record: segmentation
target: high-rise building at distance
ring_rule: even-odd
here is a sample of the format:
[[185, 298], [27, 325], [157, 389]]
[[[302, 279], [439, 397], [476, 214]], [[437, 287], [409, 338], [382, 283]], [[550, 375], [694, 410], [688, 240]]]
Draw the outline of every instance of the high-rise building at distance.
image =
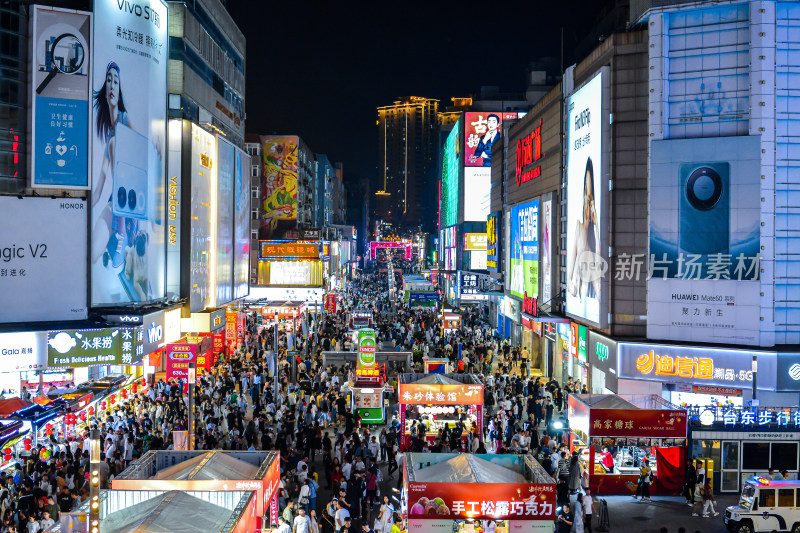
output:
[[434, 228], [436, 221], [436, 195], [429, 192], [436, 189], [437, 171], [438, 100], [413, 96], [398, 99], [391, 105], [378, 108], [379, 171], [376, 198], [376, 209], [378, 218], [407, 227], [420, 226]]

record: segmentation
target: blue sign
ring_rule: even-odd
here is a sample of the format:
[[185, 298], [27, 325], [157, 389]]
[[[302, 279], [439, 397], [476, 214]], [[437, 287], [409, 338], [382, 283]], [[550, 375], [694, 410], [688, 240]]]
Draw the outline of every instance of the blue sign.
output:
[[37, 96], [35, 121], [36, 141], [33, 153], [35, 174], [34, 179], [37, 186], [66, 187], [88, 187], [88, 159], [87, 155], [88, 137], [88, 102], [79, 100], [71, 100]]

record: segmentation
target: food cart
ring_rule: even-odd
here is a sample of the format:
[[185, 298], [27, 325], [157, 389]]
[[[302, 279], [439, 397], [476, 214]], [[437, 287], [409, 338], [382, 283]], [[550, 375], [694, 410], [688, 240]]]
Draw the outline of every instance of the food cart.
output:
[[402, 451], [409, 450], [412, 442], [411, 427], [415, 421], [424, 424], [427, 429], [425, 439], [429, 444], [436, 440], [440, 431], [446, 426], [453, 429], [458, 421], [464, 425], [466, 431], [462, 435], [462, 440], [466, 440], [471, 432], [477, 431], [478, 435], [483, 435], [483, 383], [473, 374], [420, 374], [404, 373], [399, 376], [398, 390], [400, 409], [400, 423], [403, 430], [400, 446]]
[[442, 324], [442, 328], [445, 333], [456, 331], [460, 330], [462, 321], [462, 318], [460, 314], [450, 311], [443, 311], [441, 315]]
[[568, 401], [568, 414], [571, 451], [579, 451], [583, 468], [588, 468], [590, 488], [594, 493], [608, 495], [635, 494], [641, 467], [646, 459], [655, 476], [650, 488], [651, 494], [666, 495], [679, 494], [684, 484], [687, 428], [687, 412], [656, 395], [626, 396], [612, 395], [570, 394]]
[[480, 533], [493, 531], [497, 533], [552, 533], [556, 513], [556, 483], [531, 455], [494, 454], [417, 453], [405, 453], [403, 468], [403, 487], [401, 495], [401, 511], [408, 519], [408, 532], [421, 533], [435, 530], [457, 533]]
[[277, 488], [280, 481], [280, 466], [279, 453], [272, 451], [150, 451], [134, 462], [112, 481], [112, 490], [160, 491], [229, 491], [252, 490], [256, 492], [256, 512], [259, 517], [269, 516], [270, 523], [276, 523], [278, 518]]

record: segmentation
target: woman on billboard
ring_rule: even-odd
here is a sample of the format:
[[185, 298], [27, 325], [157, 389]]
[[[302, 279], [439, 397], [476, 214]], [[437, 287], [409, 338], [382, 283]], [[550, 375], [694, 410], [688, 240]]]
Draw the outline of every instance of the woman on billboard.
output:
[[599, 299], [601, 286], [600, 266], [594, 263], [599, 260], [598, 252], [600, 244], [599, 227], [594, 195], [594, 176], [592, 159], [588, 157], [584, 178], [582, 219], [576, 222], [574, 233], [573, 244], [569, 251], [568, 260], [568, 289], [571, 295], [579, 298], [585, 314], [587, 301]]
[[[113, 61], [107, 65], [103, 86], [93, 94], [96, 117], [96, 134], [106, 144], [97, 182], [93, 186], [92, 210], [101, 211], [93, 227], [92, 264], [102, 260], [103, 267], [117, 269], [123, 266], [120, 278], [131, 301], [144, 301], [149, 299], [151, 292], [148, 277], [147, 246], [149, 239], [147, 208], [147, 168], [118, 165], [115, 156], [119, 133], [123, 131], [126, 141], [134, 139], [124, 147], [128, 152], [119, 154], [120, 159], [146, 158], [147, 154], [141, 154], [141, 143], [146, 142], [145, 137], [134, 130], [121, 93], [120, 67]], [[104, 195], [108, 180], [112, 186], [109, 196]], [[160, 157], [160, 147], [154, 142], [154, 146]], [[134, 183], [139, 184], [138, 191], [133, 188]], [[107, 197], [105, 206], [100, 204]]]

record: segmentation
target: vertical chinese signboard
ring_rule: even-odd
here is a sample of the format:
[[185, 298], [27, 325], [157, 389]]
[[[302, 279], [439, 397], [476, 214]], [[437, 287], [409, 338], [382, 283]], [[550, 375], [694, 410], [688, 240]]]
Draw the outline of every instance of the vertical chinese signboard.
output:
[[167, 344], [165, 351], [167, 357], [166, 366], [166, 377], [168, 382], [171, 379], [180, 379], [188, 384], [189, 372], [189, 364], [196, 363], [197, 355], [197, 344]]
[[324, 308], [325, 312], [330, 313], [336, 313], [336, 293], [330, 294], [325, 294]]
[[233, 312], [227, 312], [225, 315], [225, 339], [226, 353], [229, 355], [235, 351], [237, 338], [237, 313]]

